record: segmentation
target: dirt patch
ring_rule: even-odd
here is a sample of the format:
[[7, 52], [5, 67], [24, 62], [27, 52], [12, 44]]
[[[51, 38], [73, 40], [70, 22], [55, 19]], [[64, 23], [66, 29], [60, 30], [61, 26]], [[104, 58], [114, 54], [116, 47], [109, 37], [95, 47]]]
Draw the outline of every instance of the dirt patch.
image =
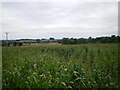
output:
[[46, 45], [62, 45], [58, 43], [31, 43], [33, 44], [28, 45], [30, 44], [24, 44], [24, 46], [33, 46]]

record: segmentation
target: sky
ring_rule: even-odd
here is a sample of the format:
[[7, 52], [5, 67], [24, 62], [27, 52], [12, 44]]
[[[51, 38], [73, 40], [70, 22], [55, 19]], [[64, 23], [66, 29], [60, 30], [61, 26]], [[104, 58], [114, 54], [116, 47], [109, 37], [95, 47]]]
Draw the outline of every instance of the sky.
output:
[[0, 18], [1, 22], [0, 23], [0, 27], [2, 28], [1, 37], [3, 39], [5, 39], [5, 32], [9, 32], [9, 39], [36, 39], [47, 38], [53, 37], [57, 39], [60, 39], [64, 37], [72, 38], [83, 38], [105, 36], [118, 35], [118, 2], [80, 2], [77, 0], [70, 2], [72, 1], [63, 1], [59, 2], [46, 0], [47, 1], [35, 2], [2, 2], [0, 6]]

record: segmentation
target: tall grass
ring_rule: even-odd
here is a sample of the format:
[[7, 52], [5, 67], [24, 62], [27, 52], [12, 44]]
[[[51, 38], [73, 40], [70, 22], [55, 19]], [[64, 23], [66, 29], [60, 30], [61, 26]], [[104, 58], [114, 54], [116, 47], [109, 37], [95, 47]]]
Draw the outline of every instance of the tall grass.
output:
[[118, 45], [116, 44], [82, 44], [80, 45], [66, 45], [56, 46], [58, 45], [50, 46], [45, 46], [25, 47], [3, 47], [2, 62], [2, 80], [3, 88], [119, 88], [118, 78]]

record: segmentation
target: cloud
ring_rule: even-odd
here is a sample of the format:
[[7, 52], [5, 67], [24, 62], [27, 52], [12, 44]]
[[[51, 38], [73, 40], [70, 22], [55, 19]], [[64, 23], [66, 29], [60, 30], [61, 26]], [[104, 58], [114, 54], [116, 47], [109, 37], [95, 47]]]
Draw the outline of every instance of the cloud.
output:
[[14, 0], [0, 0], [3, 2], [72, 2], [70, 3], [77, 2], [118, 2], [120, 0], [16, 0], [18, 1]]
[[77, 2], [52, 2], [46, 1], [48, 2], [4, 2], [3, 4], [2, 10], [2, 12], [3, 16], [0, 15], [3, 19], [1, 25], [3, 25], [3, 32], [10, 32], [11, 34], [11, 39], [22, 38], [42, 38], [43, 36], [47, 36], [45, 37], [48, 38], [50, 37], [50, 34], [56, 38], [62, 38], [63, 36], [80, 37], [86, 37], [93, 36], [93, 37], [97, 36], [106, 35], [117, 34], [117, 27], [118, 11], [117, 13], [118, 7], [116, 2], [81, 2], [83, 3]]

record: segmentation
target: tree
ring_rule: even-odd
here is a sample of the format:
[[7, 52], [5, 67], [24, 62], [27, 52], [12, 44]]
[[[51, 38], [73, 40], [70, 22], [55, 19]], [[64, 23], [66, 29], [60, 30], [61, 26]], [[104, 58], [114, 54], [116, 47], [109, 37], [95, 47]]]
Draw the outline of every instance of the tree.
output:
[[77, 42], [79, 44], [85, 43], [85, 39], [83, 38], [79, 38]]
[[64, 44], [70, 44], [70, 39], [68, 38], [63, 38], [61, 42]]
[[55, 39], [51, 37], [50, 40], [54, 40]]
[[92, 43], [92, 37], [89, 37], [88, 39], [88, 43]]
[[113, 35], [110, 37], [105, 36], [107, 37], [98, 37], [94, 38], [90, 37], [88, 39], [82, 38], [77, 39], [75, 38], [69, 38], [71, 39], [67, 38], [63, 38], [61, 41], [62, 44], [79, 44], [92, 43], [116, 43], [120, 42], [120, 36], [117, 36], [117, 37], [114, 35]]
[[17, 46], [17, 42], [13, 42], [13, 46]]
[[73, 40], [74, 44], [77, 44], [77, 39], [75, 37]]
[[21, 46], [24, 44], [20, 42], [19, 41], [18, 45]]
[[6, 41], [2, 41], [2, 46], [10, 46], [10, 42]]
[[40, 42], [41, 40], [40, 39], [36, 39], [36, 42]]
[[117, 40], [118, 39], [114, 36], [116, 35], [111, 35], [111, 42], [116, 42]]

